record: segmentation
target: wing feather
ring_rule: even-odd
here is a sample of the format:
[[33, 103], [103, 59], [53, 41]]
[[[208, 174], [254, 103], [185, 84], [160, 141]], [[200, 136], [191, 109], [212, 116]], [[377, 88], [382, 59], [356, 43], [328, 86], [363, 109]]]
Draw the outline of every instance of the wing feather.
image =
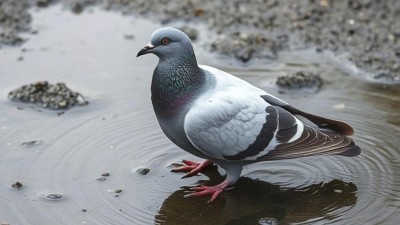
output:
[[[262, 130], [264, 124], [266, 124], [268, 114], [265, 109], [270, 105], [257, 96], [237, 88], [227, 88], [222, 91], [217, 91], [207, 97], [198, 99], [187, 114], [185, 118], [185, 122], [184, 126], [186, 134], [188, 138], [194, 146], [207, 155], [220, 159], [227, 159], [227, 157], [237, 155], [244, 151], [256, 141], [258, 136]], [[248, 154], [255, 154], [265, 149], [263, 148], [257, 152]]]
[[361, 151], [351, 138], [331, 131], [318, 130], [315, 128], [309, 126], [305, 126], [302, 136], [297, 140], [291, 143], [278, 145], [274, 150], [263, 156], [258, 158], [258, 160], [263, 161], [284, 159], [288, 159], [311, 156], [320, 155], [327, 155], [338, 154], [348, 156], [352, 156], [359, 155]]

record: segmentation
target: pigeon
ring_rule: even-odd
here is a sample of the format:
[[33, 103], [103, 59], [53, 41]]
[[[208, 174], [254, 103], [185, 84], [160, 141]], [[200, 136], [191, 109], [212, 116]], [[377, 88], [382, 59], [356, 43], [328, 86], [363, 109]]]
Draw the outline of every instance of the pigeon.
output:
[[243, 166], [257, 162], [288, 159], [320, 155], [341, 155], [349, 157], [359, 155], [361, 150], [350, 137], [355, 132], [351, 126], [343, 122], [307, 113], [233, 75], [212, 67], [198, 64], [190, 39], [186, 34], [178, 29], [170, 27], [164, 27], [157, 30], [152, 34], [150, 42], [138, 52], [137, 57], [150, 53], [154, 54], [160, 59], [153, 73], [151, 87], [151, 99], [155, 114], [162, 130], [169, 139], [180, 148], [200, 158], [206, 159], [203, 163], [183, 159], [183, 165], [173, 170], [177, 172], [188, 172], [184, 177], [194, 176], [210, 166], [216, 164], [226, 171], [226, 179], [218, 185], [212, 186], [200, 186], [192, 187], [192, 192], [186, 196], [204, 196], [211, 195], [209, 202], [213, 201], [227, 188], [235, 184], [241, 175]]

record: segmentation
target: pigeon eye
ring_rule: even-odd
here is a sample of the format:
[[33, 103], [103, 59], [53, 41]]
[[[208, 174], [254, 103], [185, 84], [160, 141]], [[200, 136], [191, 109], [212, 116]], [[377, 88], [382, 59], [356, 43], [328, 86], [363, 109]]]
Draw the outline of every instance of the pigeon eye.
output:
[[170, 40], [167, 38], [163, 38], [161, 42], [164, 46], [165, 45], [169, 44]]

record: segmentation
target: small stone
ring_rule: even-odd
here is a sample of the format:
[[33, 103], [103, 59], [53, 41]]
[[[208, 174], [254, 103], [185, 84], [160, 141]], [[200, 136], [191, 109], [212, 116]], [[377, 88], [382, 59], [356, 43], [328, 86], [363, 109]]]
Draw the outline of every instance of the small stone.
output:
[[136, 170], [137, 173], [141, 175], [147, 175], [150, 171], [150, 169], [146, 168], [140, 168]]
[[114, 190], [114, 193], [121, 193], [122, 191], [122, 189], [118, 189]]
[[39, 140], [34, 140], [30, 141], [26, 141], [21, 143], [21, 145], [30, 146], [41, 144], [43, 141]]
[[268, 217], [264, 217], [266, 218], [261, 218], [258, 223], [260, 224], [258, 225], [278, 225], [278, 220], [274, 218]]
[[87, 209], [81, 209], [82, 212], [87, 212]]
[[17, 189], [21, 189], [23, 186], [23, 184], [19, 182], [17, 182], [13, 184], [10, 186]]
[[59, 199], [65, 196], [66, 195], [61, 194], [53, 193], [51, 194], [49, 194], [45, 197], [48, 199], [54, 200]]
[[105, 177], [107, 176], [109, 176], [111, 175], [107, 172], [100, 175]]
[[342, 193], [344, 191], [337, 189], [335, 189], [334, 192], [337, 193]]

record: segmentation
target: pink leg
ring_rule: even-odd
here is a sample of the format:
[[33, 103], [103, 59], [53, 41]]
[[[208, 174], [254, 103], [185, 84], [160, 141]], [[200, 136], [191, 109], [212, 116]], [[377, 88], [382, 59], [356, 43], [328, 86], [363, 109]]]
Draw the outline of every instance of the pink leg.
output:
[[202, 171], [206, 168], [214, 164], [213, 163], [212, 161], [207, 160], [203, 162], [196, 162], [187, 160], [183, 160], [184, 165], [183, 166], [170, 170], [173, 172], [188, 172], [182, 178], [190, 177], [196, 175]]
[[212, 195], [211, 199], [206, 203], [210, 203], [214, 201], [219, 195], [221, 193], [230, 185], [230, 181], [226, 180], [221, 183], [217, 185], [213, 186], [202, 186], [190, 188], [196, 192], [185, 195], [185, 197], [199, 196]]

